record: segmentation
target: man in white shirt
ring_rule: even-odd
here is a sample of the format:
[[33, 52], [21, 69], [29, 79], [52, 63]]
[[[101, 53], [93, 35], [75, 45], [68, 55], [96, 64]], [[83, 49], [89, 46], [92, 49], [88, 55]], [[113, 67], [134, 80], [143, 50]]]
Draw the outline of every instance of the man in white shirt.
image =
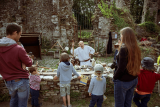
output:
[[[83, 41], [80, 41], [79, 43], [79, 47], [75, 49], [74, 49], [74, 43], [72, 43], [72, 47], [71, 52], [72, 54], [76, 55], [74, 56], [78, 56], [80, 62], [80, 66], [85, 65], [93, 66], [92, 65], [90, 61], [90, 54], [94, 54], [95, 52], [95, 51], [92, 47], [85, 45], [84, 45]], [[73, 48], [74, 50], [74, 53], [73, 52]]]

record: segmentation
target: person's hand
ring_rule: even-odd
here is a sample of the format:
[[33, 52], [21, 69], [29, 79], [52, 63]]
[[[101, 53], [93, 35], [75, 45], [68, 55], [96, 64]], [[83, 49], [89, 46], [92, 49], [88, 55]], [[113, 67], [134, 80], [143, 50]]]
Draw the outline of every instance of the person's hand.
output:
[[38, 71], [35, 72], [37, 73], [35, 74], [40, 75]]
[[78, 79], [81, 79], [81, 76], [79, 76]]
[[54, 76], [53, 80], [57, 80], [59, 78], [56, 76]]
[[22, 64], [22, 68], [25, 70], [26, 70], [26, 66], [23, 62]]
[[91, 96], [91, 93], [89, 93], [89, 96]]

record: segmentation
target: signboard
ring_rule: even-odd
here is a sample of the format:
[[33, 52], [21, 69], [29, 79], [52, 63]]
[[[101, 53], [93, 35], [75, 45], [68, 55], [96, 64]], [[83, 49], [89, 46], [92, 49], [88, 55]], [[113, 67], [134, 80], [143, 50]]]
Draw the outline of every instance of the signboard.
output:
[[81, 75], [81, 77], [80, 84], [85, 85], [87, 84], [87, 79], [88, 81], [89, 77], [84, 75]]
[[104, 94], [103, 96], [103, 100], [104, 102], [107, 98]]

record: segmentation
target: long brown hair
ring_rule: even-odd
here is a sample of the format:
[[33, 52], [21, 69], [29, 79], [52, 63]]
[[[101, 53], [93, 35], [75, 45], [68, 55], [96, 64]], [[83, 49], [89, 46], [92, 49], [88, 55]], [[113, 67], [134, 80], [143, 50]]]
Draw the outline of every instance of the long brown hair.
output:
[[140, 71], [141, 59], [141, 51], [139, 47], [137, 42], [136, 37], [133, 30], [131, 29], [133, 28], [127, 27], [124, 28], [120, 30], [120, 34], [122, 35], [122, 39], [124, 40], [121, 40], [121, 44], [124, 43], [127, 48], [128, 52], [128, 60], [127, 69], [129, 73], [129, 74], [134, 76], [138, 75]]

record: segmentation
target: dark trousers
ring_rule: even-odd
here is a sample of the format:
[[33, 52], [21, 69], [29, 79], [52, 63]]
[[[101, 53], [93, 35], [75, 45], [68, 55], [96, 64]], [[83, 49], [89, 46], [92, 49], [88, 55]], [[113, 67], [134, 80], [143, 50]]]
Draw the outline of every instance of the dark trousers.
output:
[[138, 82], [138, 78], [137, 78], [133, 80], [128, 82], [124, 82], [117, 79], [118, 80], [113, 80], [114, 82], [114, 95], [115, 103], [115, 107], [131, 107], [131, 102], [133, 97], [134, 89], [136, 86]]
[[93, 95], [92, 94], [90, 103], [89, 107], [94, 107], [94, 106], [97, 102], [97, 107], [102, 107], [103, 99], [103, 95], [97, 96], [98, 95]]
[[39, 94], [39, 90], [35, 90], [30, 88], [31, 98], [31, 104], [32, 106], [39, 107], [40, 106], [38, 100]]
[[141, 95], [140, 95], [137, 93], [135, 93], [133, 99], [133, 100], [137, 106], [138, 107], [147, 107], [147, 104], [150, 99], [151, 94]]

